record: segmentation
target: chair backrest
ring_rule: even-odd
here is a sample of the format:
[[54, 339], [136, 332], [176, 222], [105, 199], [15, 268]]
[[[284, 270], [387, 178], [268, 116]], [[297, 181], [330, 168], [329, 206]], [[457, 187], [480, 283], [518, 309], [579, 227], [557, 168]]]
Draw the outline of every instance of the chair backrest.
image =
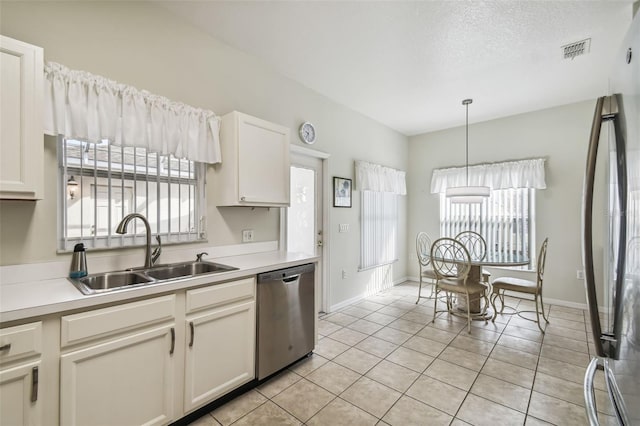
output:
[[419, 232], [416, 237], [416, 251], [417, 257], [421, 267], [423, 268], [429, 265], [430, 261], [430, 256], [431, 242], [429, 236], [424, 232]]
[[543, 281], [547, 250], [548, 240], [548, 236], [543, 242], [540, 249], [537, 261], [537, 286], [539, 292], [542, 287]]
[[471, 258], [474, 260], [482, 260], [486, 257], [487, 245], [485, 240], [479, 233], [472, 231], [463, 231], [456, 235], [455, 239], [461, 242], [467, 249]]
[[434, 271], [439, 279], [452, 277], [464, 279], [465, 283], [471, 268], [471, 261], [469, 253], [465, 246], [458, 240], [451, 238], [444, 237], [436, 240], [431, 247], [431, 261]]

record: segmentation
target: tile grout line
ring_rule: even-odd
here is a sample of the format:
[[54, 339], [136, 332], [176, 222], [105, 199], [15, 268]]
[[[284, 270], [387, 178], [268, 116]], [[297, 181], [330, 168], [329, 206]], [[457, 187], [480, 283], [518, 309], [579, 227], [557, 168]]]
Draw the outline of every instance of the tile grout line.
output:
[[[324, 364], [307, 372], [305, 377], [288, 368], [288, 371], [300, 377], [299, 379], [282, 389], [271, 397], [267, 397], [260, 390], [256, 388], [257, 393], [266, 398], [266, 400], [234, 421], [233, 423], [237, 422], [264, 405], [269, 401], [286, 413], [290, 415], [298, 421], [300, 420], [286, 409], [277, 404], [273, 399], [291, 387], [303, 380], [328, 392], [332, 397], [329, 401], [317, 410], [307, 421], [301, 424], [305, 424], [316, 416], [330, 404], [338, 399], [362, 411], [367, 413], [377, 419], [379, 423], [384, 422], [383, 418], [395, 407], [399, 400], [405, 397], [418, 402], [446, 415], [451, 417], [451, 415], [433, 406], [411, 396], [406, 393], [422, 376], [428, 377], [439, 382], [452, 386], [465, 392], [464, 398], [452, 418], [453, 422], [478, 379], [489, 359], [494, 352], [498, 343], [503, 336], [507, 336], [532, 342], [537, 343], [535, 340], [531, 340], [518, 334], [514, 336], [504, 333], [510, 325], [514, 327], [528, 329], [527, 327], [521, 327], [512, 323], [513, 316], [510, 317], [506, 323], [499, 323], [502, 329], [498, 332], [491, 330], [484, 330], [480, 327], [476, 327], [477, 330], [490, 331], [496, 334], [498, 338], [494, 341], [486, 340], [477, 336], [463, 334], [462, 331], [466, 330], [466, 326], [462, 326], [456, 333], [450, 332], [450, 328], [442, 328], [435, 326], [432, 319], [425, 324], [409, 318], [404, 318], [407, 314], [414, 313], [426, 316], [431, 316], [422, 309], [416, 310], [416, 308], [424, 308], [436, 309], [436, 304], [434, 303], [433, 308], [429, 307], [430, 302], [414, 304], [409, 301], [413, 298], [407, 291], [406, 295], [397, 295], [395, 294], [391, 297], [387, 297], [385, 303], [380, 303], [379, 299], [373, 300], [366, 299], [357, 303], [360, 304], [368, 301], [381, 306], [375, 310], [371, 311], [363, 317], [348, 314], [341, 311], [354, 307], [359, 307], [356, 305], [350, 305], [334, 313], [323, 315], [318, 317], [319, 320], [325, 320], [340, 328], [327, 335], [322, 335], [321, 339], [328, 338], [332, 341], [345, 345], [347, 348], [329, 359], [320, 353], [316, 352], [319, 357], [328, 359]], [[460, 337], [465, 337], [470, 338], [484, 345], [488, 344], [492, 345], [491, 351], [487, 354], [470, 387], [466, 390], [442, 381], [425, 373], [436, 360], [440, 360], [444, 362], [452, 362], [440, 358], [443, 352], [449, 347], [476, 355], [483, 355], [482, 352], [475, 352], [466, 348], [454, 346], [453, 342]], [[380, 385], [399, 393], [399, 397], [390, 406], [380, 417], [342, 398], [341, 395], [349, 389], [357, 382], [363, 378], [364, 377]], [[354, 382], [339, 393], [335, 394], [331, 391], [316, 383], [307, 378], [311, 374], [329, 362], [332, 362], [341, 367], [353, 372], [359, 376]], [[404, 391], [400, 391], [366, 375], [370, 372], [384, 360], [417, 374], [417, 377], [411, 381]], [[362, 373], [352, 369], [335, 361], [336, 358], [353, 348], [362, 351], [379, 359], [372, 366]], [[399, 349], [402, 348], [416, 352], [433, 359], [421, 371], [415, 370], [386, 358]], [[444, 348], [435, 356], [413, 349], [403, 345], [415, 336], [444, 345]], [[356, 347], [359, 343], [371, 337], [373, 337], [396, 347], [393, 350], [382, 357], [367, 350]], [[330, 337], [333, 334], [345, 329], [364, 335], [365, 337], [354, 344], [346, 343]], [[544, 333], [540, 342], [540, 347], [538, 351], [535, 368], [533, 371], [534, 377], [529, 394], [526, 411], [524, 412], [525, 420], [530, 416], [529, 412], [531, 401], [539, 366], [543, 345], [545, 342], [546, 333]], [[430, 326], [435, 330], [445, 333], [450, 333], [454, 337], [446, 343], [417, 335]], [[390, 341], [382, 337], [374, 336], [377, 332], [386, 328], [406, 334], [410, 337], [398, 344], [397, 341]], [[364, 332], [350, 327], [350, 325], [360, 320], [365, 320], [375, 324], [380, 327], [372, 333]], [[328, 318], [337, 313], [342, 313], [354, 318], [355, 320], [346, 325], [331, 322]], [[414, 332], [399, 328], [389, 325], [399, 320], [402, 320], [422, 326]], [[366, 319], [366, 317], [377, 312], [395, 319], [385, 324], [382, 324]], [[396, 308], [395, 314], [390, 314], [378, 312], [386, 308]], [[587, 355], [590, 356], [590, 350], [585, 321], [583, 330], [587, 338]], [[447, 315], [445, 311], [437, 314], [436, 319], [443, 319]], [[492, 402], [518, 412], [522, 412], [506, 405], [489, 400]], [[561, 346], [550, 344], [548, 345], [565, 350], [572, 350]], [[579, 340], [557, 334], [558, 337], [579, 341]], [[519, 367], [521, 366], [510, 362], [500, 360], [502, 362]], [[550, 315], [554, 305], [551, 305], [547, 308]], [[446, 320], [450, 323], [460, 325], [457, 320], [451, 321]], [[410, 310], [405, 310], [406, 306], [401, 305], [413, 305]], [[512, 350], [521, 350], [512, 347], [500, 345]], [[574, 320], [560, 318], [561, 320], [575, 322]], [[454, 362], [453, 364], [462, 368], [467, 368]], [[216, 423], [217, 419], [208, 412]], [[522, 387], [518, 384], [506, 381], [514, 385]], [[359, 309], [367, 311], [364, 307]], [[582, 310], [583, 319], [585, 314]], [[475, 394], [473, 396], [483, 397]], [[572, 403], [569, 400], [564, 402]], [[398, 303], [398, 307], [393, 305]]]
[[[499, 339], [503, 336], [504, 330], [511, 320], [510, 317], [505, 326], [500, 333], [498, 340], [494, 343], [491, 352], [487, 356], [474, 380], [469, 389], [466, 393], [457, 410], [454, 416], [453, 416], [455, 420], [459, 417], [457, 417], [468, 396], [471, 394], [471, 391], [478, 379], [491, 354], [495, 348]], [[465, 420], [459, 419], [463, 421]], [[458, 334], [459, 335], [460, 331]]]
[[[529, 411], [531, 404], [531, 400], [533, 396], [534, 389], [537, 377], [540, 360], [547, 331], [546, 332], [549, 323], [550, 325], [550, 321], [544, 325], [545, 330], [542, 336], [542, 339], [540, 343], [540, 348], [536, 362], [536, 367], [534, 371], [534, 375], [532, 385], [531, 383], [531, 388], [525, 416], [525, 424], [530, 414], [529, 415]], [[550, 317], [551, 310], [551, 306], [549, 306], [549, 315]], [[542, 319], [544, 321], [544, 315]]]

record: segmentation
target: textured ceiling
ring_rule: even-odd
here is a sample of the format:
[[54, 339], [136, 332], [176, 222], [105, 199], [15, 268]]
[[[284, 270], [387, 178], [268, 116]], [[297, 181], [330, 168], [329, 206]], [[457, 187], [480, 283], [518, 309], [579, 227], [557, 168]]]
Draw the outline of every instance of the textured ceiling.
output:
[[[319, 1], [255, 2], [233, 1], [171, 1], [158, 3], [229, 45], [257, 57], [277, 71], [326, 96], [406, 135], [412, 135], [464, 124], [464, 108], [460, 102], [465, 98], [475, 99], [469, 110], [470, 123], [596, 98], [605, 93], [611, 59], [631, 21], [632, 1], [439, 1], [419, 2]], [[571, 60], [562, 60], [561, 45], [591, 37], [591, 52]]]

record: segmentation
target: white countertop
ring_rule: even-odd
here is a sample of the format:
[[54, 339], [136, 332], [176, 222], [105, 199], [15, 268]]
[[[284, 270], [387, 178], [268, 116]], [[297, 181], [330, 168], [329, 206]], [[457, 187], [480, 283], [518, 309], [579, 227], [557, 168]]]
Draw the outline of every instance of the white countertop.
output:
[[239, 268], [237, 270], [170, 281], [162, 283], [92, 295], [84, 295], [66, 278], [40, 280], [0, 285], [0, 323], [21, 320], [73, 310], [87, 308], [103, 304], [126, 301], [208, 284], [232, 280], [286, 267], [294, 266], [317, 261], [318, 257], [304, 254], [279, 251], [266, 252], [225, 257], [207, 258], [206, 260]]

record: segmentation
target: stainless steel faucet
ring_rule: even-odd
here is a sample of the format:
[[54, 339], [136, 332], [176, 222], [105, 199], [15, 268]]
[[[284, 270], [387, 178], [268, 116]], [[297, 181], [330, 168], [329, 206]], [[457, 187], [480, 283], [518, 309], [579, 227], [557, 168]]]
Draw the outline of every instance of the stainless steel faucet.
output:
[[126, 229], [128, 224], [132, 219], [137, 218], [142, 220], [145, 226], [146, 232], [146, 242], [145, 263], [144, 268], [151, 268], [159, 256], [161, 251], [159, 235], [157, 239], [160, 246], [154, 251], [152, 258], [151, 247], [151, 231], [149, 223], [145, 216], [141, 214], [137, 213], [132, 213], [125, 216], [118, 225], [115, 232], [119, 234], [126, 234]]

